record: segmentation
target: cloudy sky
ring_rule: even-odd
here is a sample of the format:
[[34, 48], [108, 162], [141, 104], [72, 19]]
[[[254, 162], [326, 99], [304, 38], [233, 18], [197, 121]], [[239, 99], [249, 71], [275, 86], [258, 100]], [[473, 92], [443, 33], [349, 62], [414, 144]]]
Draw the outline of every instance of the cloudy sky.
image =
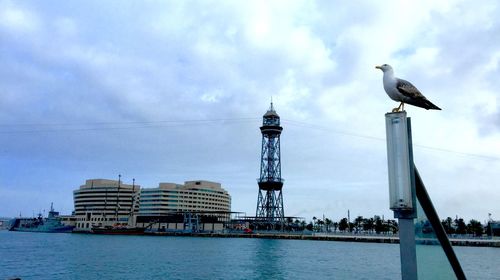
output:
[[458, 216], [486, 220], [490, 212], [495, 219], [500, 219], [500, 20], [500, 7], [496, 1], [392, 1], [284, 1], [0, 1], [0, 216], [27, 216], [49, 207], [51, 201], [63, 214], [73, 211], [72, 191], [91, 178], [117, 179], [119, 173], [127, 184], [134, 178], [143, 187], [156, 187], [159, 182], [181, 182], [202, 179], [221, 182], [232, 196], [232, 210], [254, 215], [257, 199], [261, 137], [259, 126], [272, 98], [284, 128], [281, 139], [285, 213], [289, 216], [342, 218], [350, 208], [351, 216], [393, 215], [389, 209], [384, 114], [397, 105], [386, 96], [382, 86], [382, 72], [373, 67], [386, 62], [394, 67], [396, 76], [409, 80], [443, 111], [428, 111], [410, 106], [405, 108], [412, 119], [415, 161], [441, 218]]

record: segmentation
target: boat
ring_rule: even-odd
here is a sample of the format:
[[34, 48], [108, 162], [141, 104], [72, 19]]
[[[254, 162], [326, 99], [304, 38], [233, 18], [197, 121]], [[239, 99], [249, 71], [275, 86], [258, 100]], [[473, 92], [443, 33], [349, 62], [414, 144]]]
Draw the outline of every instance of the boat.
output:
[[47, 218], [44, 218], [41, 213], [35, 218], [24, 218], [20, 217], [12, 220], [11, 219], [9, 231], [32, 232], [58, 233], [69, 233], [73, 231], [74, 226], [64, 225], [59, 218], [59, 212], [54, 211], [52, 202], [51, 207]]
[[95, 234], [117, 235], [141, 235], [145, 233], [146, 228], [138, 227], [118, 226], [114, 226], [92, 227], [90, 233]]
[[[94, 234], [117, 235], [141, 235], [145, 233], [146, 228], [142, 227], [135, 227], [124, 224], [117, 223], [113, 225], [104, 225], [92, 226], [90, 231], [88, 233]], [[119, 219], [118, 213], [120, 208], [119, 199], [120, 188], [121, 182], [121, 175], [119, 175], [118, 184], [118, 190], [116, 202], [115, 217], [115, 221], [118, 221]], [[133, 188], [135, 188], [135, 179], [133, 179]], [[128, 216], [131, 217], [132, 215], [132, 208]], [[107, 200], [105, 200], [105, 208], [106, 206]]]

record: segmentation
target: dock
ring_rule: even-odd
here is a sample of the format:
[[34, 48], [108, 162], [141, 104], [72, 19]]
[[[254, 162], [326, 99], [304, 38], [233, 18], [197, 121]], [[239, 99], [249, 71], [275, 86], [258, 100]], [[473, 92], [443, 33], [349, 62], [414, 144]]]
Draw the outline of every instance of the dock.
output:
[[[205, 233], [183, 232], [146, 232], [145, 235], [162, 236], [175, 236], [198, 237], [223, 238], [252, 238], [275, 239], [302, 240], [330, 241], [351, 242], [384, 243], [399, 244], [399, 238], [397, 235], [391, 236], [369, 235], [346, 235], [324, 234], [308, 234], [286, 233], [238, 233], [233, 232], [227, 233]], [[487, 247], [495, 247], [500, 248], [500, 239], [483, 239], [461, 238], [449, 238], [453, 246]], [[421, 238], [416, 240], [418, 244], [427, 244], [432, 245], [437, 244], [437, 239]]]

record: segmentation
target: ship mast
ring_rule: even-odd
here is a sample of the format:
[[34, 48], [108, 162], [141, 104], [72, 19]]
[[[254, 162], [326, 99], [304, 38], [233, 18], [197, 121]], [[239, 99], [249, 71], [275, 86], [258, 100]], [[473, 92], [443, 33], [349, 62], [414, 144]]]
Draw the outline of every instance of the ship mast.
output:
[[119, 202], [120, 187], [121, 181], [121, 174], [119, 174], [118, 186], [117, 193], [115, 213], [115, 223], [118, 224], [118, 212], [120, 207]]
[[[107, 206], [108, 192], [108, 188], [106, 185], [105, 190], [105, 199], [104, 203], [103, 218], [104, 222], [105, 222], [107, 221], [106, 216]], [[92, 183], [93, 185], [93, 180]], [[106, 223], [104, 223], [102, 223], [104, 224]]]
[[135, 196], [134, 198], [135, 194], [135, 178], [133, 178], [133, 184], [131, 199], [131, 208], [129, 216], [129, 218], [132, 217], [134, 209], [134, 202]]

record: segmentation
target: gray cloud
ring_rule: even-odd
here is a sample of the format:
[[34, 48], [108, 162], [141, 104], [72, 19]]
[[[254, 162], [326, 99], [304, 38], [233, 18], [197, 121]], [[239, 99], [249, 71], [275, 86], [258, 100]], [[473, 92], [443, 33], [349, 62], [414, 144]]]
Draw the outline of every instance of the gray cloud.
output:
[[[439, 148], [432, 150], [416, 147], [416, 160], [442, 215], [455, 215], [459, 206], [464, 216], [479, 218], [485, 213], [500, 213], [493, 184], [500, 162], [463, 154], [482, 154], [498, 158], [498, 96], [499, 26], [497, 5], [469, 7], [467, 3], [390, 3], [394, 13], [389, 18], [382, 6], [369, 3], [352, 5], [328, 1], [275, 2], [266, 4], [199, 1], [181, 1], [161, 3], [111, 3], [0, 2], [3, 20], [0, 26], [1, 51], [0, 80], [1, 153], [0, 215], [13, 215], [43, 207], [53, 200], [69, 211], [72, 206], [71, 191], [89, 178], [101, 177], [114, 178], [121, 172], [129, 182], [134, 176], [142, 186], [152, 187], [161, 181], [180, 182], [193, 179], [208, 179], [222, 182], [233, 195], [233, 210], [252, 213], [255, 209], [261, 135], [258, 128], [272, 96], [283, 123], [282, 150], [287, 214], [309, 217], [321, 215], [340, 217], [349, 209], [357, 215], [388, 215], [383, 114], [395, 105], [383, 92], [380, 73], [373, 68], [376, 64], [391, 63], [399, 76], [412, 81], [432, 100], [445, 109], [439, 113], [407, 108], [413, 119], [415, 144]], [[479, 189], [470, 185], [481, 177], [485, 201], [466, 203], [464, 199]], [[20, 197], [33, 203], [20, 203]], [[192, 120], [211, 120], [202, 124]], [[475, 169], [464, 173], [471, 164]]]

